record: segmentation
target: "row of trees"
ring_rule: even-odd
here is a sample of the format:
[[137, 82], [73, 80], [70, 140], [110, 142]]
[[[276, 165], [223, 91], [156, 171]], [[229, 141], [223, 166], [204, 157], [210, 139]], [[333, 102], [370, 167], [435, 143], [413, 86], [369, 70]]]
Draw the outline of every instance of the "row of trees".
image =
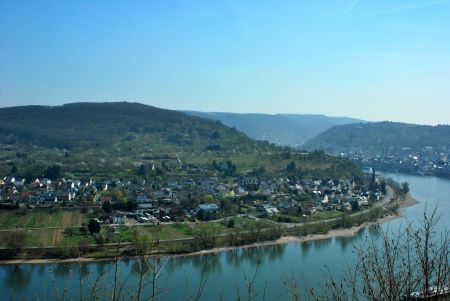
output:
[[401, 197], [405, 197], [409, 192], [410, 191], [409, 184], [408, 182], [399, 183], [392, 179], [393, 178], [389, 178], [386, 180], [386, 184], [393, 188], [395, 193], [399, 196]]

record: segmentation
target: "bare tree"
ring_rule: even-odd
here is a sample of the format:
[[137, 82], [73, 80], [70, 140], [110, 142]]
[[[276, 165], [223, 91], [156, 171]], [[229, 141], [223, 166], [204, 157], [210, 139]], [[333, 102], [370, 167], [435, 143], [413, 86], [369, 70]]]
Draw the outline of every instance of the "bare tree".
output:
[[244, 271], [245, 286], [246, 284], [247, 294], [247, 300], [249, 301], [253, 300], [257, 297], [258, 293], [256, 289], [255, 288], [255, 281], [257, 277], [261, 264], [261, 263], [259, 260], [258, 262], [253, 275], [249, 278], [245, 272]]
[[304, 294], [306, 300], [368, 300], [373, 301], [444, 300], [448, 300], [449, 296], [450, 277], [449, 260], [449, 233], [447, 229], [439, 233], [435, 231], [441, 217], [437, 215], [436, 208], [429, 214], [425, 211], [420, 223], [409, 222], [395, 231], [386, 230], [381, 232], [380, 237], [367, 237], [359, 244], [355, 246], [356, 261], [354, 265], [349, 266], [343, 277], [338, 277], [325, 268], [325, 285], [321, 284], [316, 289], [309, 285], [305, 284], [305, 290], [302, 295], [294, 278], [289, 278], [284, 282], [292, 300], [300, 300]]
[[[186, 301], [200, 301], [202, 296], [203, 296], [206, 285], [206, 283], [207, 279], [205, 270], [203, 270], [200, 276], [200, 281], [197, 289], [195, 292], [195, 294], [191, 294], [190, 291], [190, 285], [188, 279], [188, 278], [185, 274], [185, 281], [187, 293]], [[222, 292], [222, 299], [223, 297], [223, 290]]]
[[394, 232], [382, 231], [380, 239], [367, 238], [360, 244], [354, 247], [357, 258], [356, 265], [350, 269], [340, 285], [334, 280], [331, 274], [327, 283], [327, 293], [335, 300], [370, 300], [374, 301], [383, 300], [438, 300], [441, 293], [448, 289], [450, 282], [449, 255], [449, 235], [446, 229], [438, 235], [436, 231], [436, 226], [440, 219], [435, 209], [429, 214], [425, 213], [419, 225], [409, 221], [406, 226]]

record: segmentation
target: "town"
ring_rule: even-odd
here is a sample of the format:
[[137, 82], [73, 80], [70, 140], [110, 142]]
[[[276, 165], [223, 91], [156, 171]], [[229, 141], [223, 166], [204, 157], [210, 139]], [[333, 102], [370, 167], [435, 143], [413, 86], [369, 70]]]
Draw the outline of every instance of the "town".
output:
[[[24, 209], [56, 208], [69, 211], [96, 212], [99, 222], [107, 224], [126, 224], [215, 220], [235, 216], [245, 217], [251, 219], [266, 218], [280, 222], [298, 222], [313, 216], [329, 217], [332, 211], [338, 216], [345, 212], [353, 212], [380, 200], [386, 193], [386, 184], [384, 180], [373, 175], [370, 185], [364, 185], [351, 179], [304, 179], [293, 176], [271, 176], [261, 171], [254, 171], [246, 173], [237, 173], [234, 164], [228, 161], [218, 163], [214, 161], [211, 167], [182, 164], [172, 167], [162, 161], [161, 168], [152, 163], [141, 166], [142, 174], [153, 174], [153, 177], [139, 177], [132, 179], [69, 179], [61, 178], [51, 179], [43, 177], [29, 180], [12, 176], [3, 177], [0, 181], [0, 208], [4, 210], [11, 209], [19, 210]], [[160, 168], [172, 171], [165, 175]]]
[[408, 147], [398, 148], [391, 147], [378, 152], [365, 151], [361, 149], [353, 148], [347, 152], [343, 152], [338, 155], [353, 159], [364, 167], [375, 168], [379, 170], [383, 170], [393, 172], [399, 172], [411, 174], [426, 175], [432, 175], [440, 177], [450, 177], [450, 161], [449, 163], [450, 154], [446, 147], [438, 149], [431, 147], [420, 148], [416, 149]]

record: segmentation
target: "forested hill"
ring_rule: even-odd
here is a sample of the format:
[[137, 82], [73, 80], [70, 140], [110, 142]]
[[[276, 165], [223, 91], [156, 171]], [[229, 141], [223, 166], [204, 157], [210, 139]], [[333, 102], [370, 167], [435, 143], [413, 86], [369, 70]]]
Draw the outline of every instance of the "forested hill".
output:
[[364, 122], [361, 120], [344, 117], [333, 117], [321, 115], [295, 114], [254, 114], [252, 113], [246, 114], [213, 112], [209, 113], [193, 111], [184, 111], [191, 115], [220, 121], [227, 126], [234, 127], [254, 139], [268, 141], [279, 145], [283, 145], [297, 147], [335, 125]]
[[119, 102], [121, 103], [76, 103], [59, 106], [23, 106], [0, 109], [0, 144], [12, 144], [16, 143], [31, 144], [44, 147], [71, 148], [80, 146], [85, 147], [111, 146], [124, 139], [131, 139], [135, 136], [152, 136], [154, 145], [156, 141], [177, 145], [186, 145], [204, 147], [209, 146], [231, 148], [237, 145], [246, 146], [254, 144], [252, 140], [235, 130], [224, 126], [220, 123], [191, 116], [179, 112], [161, 109], [154, 107], [137, 103]]
[[445, 125], [431, 126], [389, 122], [380, 122], [376, 123], [352, 124], [335, 126], [309, 141], [302, 146], [308, 150], [318, 149], [333, 153], [344, 152], [350, 149], [360, 149], [364, 151], [370, 151], [379, 152], [384, 149], [391, 147], [396, 148], [413, 148], [413, 149], [429, 147], [437, 148], [442, 147], [450, 148], [450, 125]]
[[356, 164], [320, 153], [306, 154], [300, 151], [276, 146], [265, 141], [256, 141], [235, 129], [225, 126], [220, 122], [135, 103], [76, 103], [53, 107], [43, 106], [26, 106], [0, 109], [0, 176], [16, 175], [30, 179], [43, 176], [57, 169], [64, 177], [72, 178], [76, 176], [103, 178], [101, 179], [144, 177], [169, 177], [184, 174], [188, 171], [197, 175], [213, 175], [218, 171], [212, 166], [229, 166], [233, 176], [238, 172], [258, 172], [284, 175], [288, 164], [296, 163], [298, 167], [295, 171], [305, 176], [317, 178], [327, 177], [334, 178], [361, 177], [361, 171]]

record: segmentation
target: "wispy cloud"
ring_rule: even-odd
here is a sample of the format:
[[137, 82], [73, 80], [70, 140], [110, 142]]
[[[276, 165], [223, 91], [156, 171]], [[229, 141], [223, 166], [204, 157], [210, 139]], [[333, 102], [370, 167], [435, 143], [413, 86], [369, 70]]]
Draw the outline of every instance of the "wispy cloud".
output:
[[349, 7], [345, 10], [344, 14], [347, 15], [348, 15], [359, 2], [361, 0], [356, 0], [352, 2]]
[[381, 16], [399, 13], [406, 11], [421, 9], [437, 6], [445, 5], [448, 4], [448, 0], [437, 0], [435, 1], [431, 1], [425, 2], [406, 5], [401, 6], [396, 8], [381, 11], [375, 14], [377, 16]]

